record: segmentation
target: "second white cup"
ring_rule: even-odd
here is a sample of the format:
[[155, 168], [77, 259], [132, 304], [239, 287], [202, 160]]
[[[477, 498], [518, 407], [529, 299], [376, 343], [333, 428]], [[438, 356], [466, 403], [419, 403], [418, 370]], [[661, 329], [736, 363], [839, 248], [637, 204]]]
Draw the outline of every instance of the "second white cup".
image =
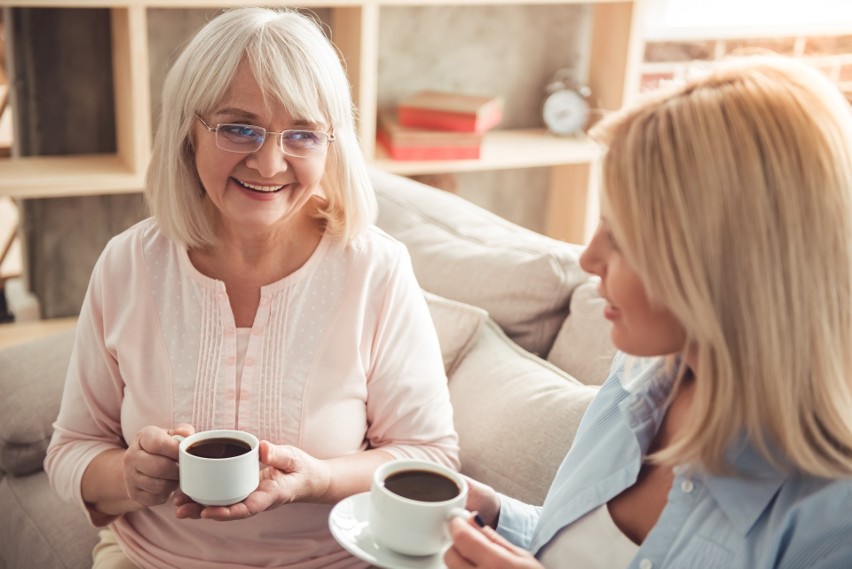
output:
[[466, 515], [465, 508], [468, 491], [467, 483], [460, 474], [439, 464], [418, 460], [397, 460], [383, 464], [375, 471], [371, 485], [369, 523], [374, 539], [380, 544], [395, 552], [412, 556], [422, 556], [438, 554], [449, 542], [448, 526], [450, 518], [456, 515]]
[[179, 446], [180, 487], [182, 492], [200, 504], [207, 506], [226, 506], [240, 502], [250, 495], [259, 485], [259, 440], [252, 434], [244, 431], [223, 429], [203, 431], [182, 439]]

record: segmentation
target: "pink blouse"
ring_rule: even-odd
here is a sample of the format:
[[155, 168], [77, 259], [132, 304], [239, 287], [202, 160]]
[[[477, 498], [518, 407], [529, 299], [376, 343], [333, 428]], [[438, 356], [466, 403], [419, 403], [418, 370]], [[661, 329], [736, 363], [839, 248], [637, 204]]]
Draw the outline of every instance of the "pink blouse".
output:
[[[242, 363], [238, 367], [237, 332], [224, 283], [202, 275], [191, 263], [186, 250], [163, 236], [151, 218], [114, 237], [97, 262], [82, 309], [62, 403], [45, 464], [53, 486], [63, 498], [78, 503], [97, 525], [104, 516], [94, 519], [81, 498], [81, 478], [91, 460], [105, 450], [126, 447], [140, 429], [153, 424], [166, 429], [185, 421], [199, 430], [230, 428], [245, 430], [274, 443], [296, 445], [317, 458], [331, 458], [378, 447], [398, 458], [423, 458], [458, 468], [458, 444], [440, 352], [433, 324], [404, 246], [375, 227], [345, 247], [326, 234], [309, 260], [294, 273], [261, 289], [261, 299]], [[143, 567], [193, 568], [279, 566], [306, 568], [363, 566], [335, 543], [328, 530], [329, 505], [289, 504], [242, 521], [177, 520], [171, 501], [163, 505], [119, 516], [109, 523], [129, 559]]]

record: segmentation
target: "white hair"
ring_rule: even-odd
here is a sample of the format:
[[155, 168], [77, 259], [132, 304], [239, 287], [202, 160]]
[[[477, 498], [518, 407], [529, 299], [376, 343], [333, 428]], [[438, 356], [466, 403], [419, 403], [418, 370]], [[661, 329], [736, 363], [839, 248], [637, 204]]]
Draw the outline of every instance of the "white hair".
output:
[[212, 215], [195, 168], [191, 135], [196, 113], [203, 115], [222, 101], [239, 66], [247, 64], [266, 97], [284, 107], [296, 119], [329, 126], [336, 138], [329, 147], [322, 186], [326, 200], [320, 214], [326, 221], [326, 230], [348, 242], [362, 233], [376, 219], [376, 200], [357, 138], [349, 83], [337, 51], [313, 19], [294, 10], [274, 10], [262, 8], [239, 8], [226, 11], [200, 29], [179, 56], [168, 73], [163, 88], [160, 121], [146, 183], [146, 195], [151, 211], [163, 232], [174, 240], [190, 248], [207, 246], [216, 242]]

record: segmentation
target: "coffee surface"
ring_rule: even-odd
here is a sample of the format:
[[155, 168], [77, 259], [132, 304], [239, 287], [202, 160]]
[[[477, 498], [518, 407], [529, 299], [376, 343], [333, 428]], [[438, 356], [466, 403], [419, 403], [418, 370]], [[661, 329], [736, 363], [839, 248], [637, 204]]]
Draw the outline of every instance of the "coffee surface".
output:
[[390, 491], [400, 496], [413, 500], [427, 502], [440, 502], [450, 500], [459, 495], [460, 489], [456, 482], [438, 473], [420, 470], [409, 470], [394, 473], [385, 478], [384, 485]]
[[192, 444], [187, 450], [188, 453], [198, 457], [216, 459], [236, 457], [248, 452], [252, 449], [249, 444], [241, 440], [228, 438], [215, 438], [213, 439], [208, 439]]

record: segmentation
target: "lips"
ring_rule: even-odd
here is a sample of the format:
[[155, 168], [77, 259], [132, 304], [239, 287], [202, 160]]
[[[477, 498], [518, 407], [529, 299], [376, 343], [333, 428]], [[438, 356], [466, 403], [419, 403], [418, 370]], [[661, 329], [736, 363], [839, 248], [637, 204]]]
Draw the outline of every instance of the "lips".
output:
[[242, 187], [251, 191], [262, 193], [273, 193], [279, 191], [284, 188], [287, 184], [281, 185], [263, 185], [250, 183], [234, 178], [232, 178], [236, 183]]
[[598, 294], [601, 299], [605, 301], [604, 311], [604, 318], [611, 320], [618, 316], [619, 310], [614, 306], [611, 303], [602, 293], [599, 289]]

